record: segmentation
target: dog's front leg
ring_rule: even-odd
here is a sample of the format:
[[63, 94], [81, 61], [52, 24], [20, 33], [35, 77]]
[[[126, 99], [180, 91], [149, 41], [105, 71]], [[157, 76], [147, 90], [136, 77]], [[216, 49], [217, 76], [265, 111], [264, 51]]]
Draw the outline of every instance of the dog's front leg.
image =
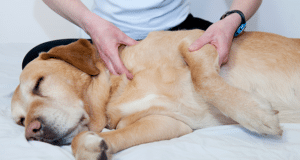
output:
[[190, 44], [187, 42], [183, 42], [179, 48], [181, 53], [189, 67], [191, 72], [192, 79], [196, 92], [200, 94], [205, 100], [207, 102], [211, 104], [217, 108], [224, 114], [230, 117], [242, 125], [246, 128], [252, 131], [256, 132], [260, 134], [264, 134], [281, 135], [282, 131], [280, 128], [278, 118], [275, 114], [276, 112], [272, 110], [270, 103], [264, 99], [257, 96], [253, 94], [240, 89], [234, 87], [226, 83], [222, 77], [218, 74], [219, 70], [218, 59], [218, 55], [215, 49], [212, 45], [205, 45], [203, 48], [196, 52], [190, 53], [187, 48]]
[[161, 115], [151, 115], [140, 119], [134, 123], [123, 128], [108, 132], [97, 133], [90, 131], [81, 133], [75, 137], [72, 143], [72, 149], [76, 159], [78, 160], [85, 159], [93, 160], [100, 159], [102, 160], [107, 159], [111, 159], [112, 154], [130, 147], [137, 145], [161, 140], [165, 140], [181, 136], [192, 132], [192, 129], [184, 123], [170, 117]]

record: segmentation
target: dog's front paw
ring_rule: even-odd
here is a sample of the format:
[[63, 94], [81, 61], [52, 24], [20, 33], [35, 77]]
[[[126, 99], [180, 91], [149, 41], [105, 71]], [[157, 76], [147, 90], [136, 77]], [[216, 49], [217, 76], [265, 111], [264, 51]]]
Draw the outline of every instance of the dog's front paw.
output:
[[240, 112], [236, 114], [239, 123], [251, 131], [261, 134], [266, 135], [264, 134], [273, 135], [282, 135], [282, 130], [280, 126], [278, 117], [277, 115], [278, 111], [273, 110], [271, 104], [266, 100], [259, 97], [255, 95], [252, 95], [252, 101], [248, 102], [246, 102], [245, 107], [244, 105], [243, 110], [237, 111]]
[[77, 147], [76, 153], [74, 153], [76, 160], [108, 160], [112, 158], [112, 154], [110, 154], [108, 150], [109, 148], [107, 144], [104, 139], [94, 132], [90, 131], [82, 134], [77, 137], [78, 142], [76, 143], [80, 146]]

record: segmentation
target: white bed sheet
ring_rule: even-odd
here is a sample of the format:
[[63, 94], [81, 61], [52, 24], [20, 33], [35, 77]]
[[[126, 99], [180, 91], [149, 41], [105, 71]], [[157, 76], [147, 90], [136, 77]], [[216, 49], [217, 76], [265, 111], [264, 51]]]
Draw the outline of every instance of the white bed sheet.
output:
[[[233, 160], [237, 159], [250, 160], [300, 160], [300, 124], [281, 124], [284, 131], [282, 138], [266, 137], [260, 136], [249, 132], [238, 125], [221, 126], [198, 130], [192, 133], [179, 138], [163, 141], [145, 144], [133, 147], [120, 152], [114, 155], [114, 159], [121, 160], [164, 160], [168, 159], [177, 160], [197, 160], [201, 159], [210, 160]], [[19, 81], [18, 79], [21, 72], [21, 65], [24, 55], [37, 44], [15, 43], [7, 43], [5, 44], [0, 44], [0, 159], [7, 160], [73, 160], [70, 146], [59, 147], [41, 142], [33, 141], [29, 142], [25, 139], [24, 128], [14, 123], [10, 115], [10, 103], [12, 94]]]

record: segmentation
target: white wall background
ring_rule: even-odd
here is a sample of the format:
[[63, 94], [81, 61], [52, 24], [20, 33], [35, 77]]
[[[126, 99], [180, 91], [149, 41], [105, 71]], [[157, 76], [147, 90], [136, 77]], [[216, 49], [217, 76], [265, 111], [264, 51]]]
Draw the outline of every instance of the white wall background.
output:
[[[0, 0], [0, 43], [40, 43], [51, 40], [66, 38], [75, 38], [79, 37], [79, 28], [59, 16], [50, 9], [40, 0]], [[253, 17], [248, 21], [246, 30], [251, 31], [262, 31], [275, 33], [289, 37], [300, 38], [300, 33], [299, 29], [300, 23], [300, 0], [264, 0], [262, 5], [254, 17]], [[232, 0], [191, 0], [191, 12], [196, 16], [215, 22], [219, 19], [221, 15], [229, 9]], [[94, 0], [81, 0], [91, 9]]]

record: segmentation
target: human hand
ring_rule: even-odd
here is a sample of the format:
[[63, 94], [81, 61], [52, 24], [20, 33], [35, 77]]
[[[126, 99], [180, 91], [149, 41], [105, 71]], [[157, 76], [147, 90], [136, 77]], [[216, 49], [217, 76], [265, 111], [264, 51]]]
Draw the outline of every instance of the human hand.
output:
[[92, 40], [96, 47], [102, 60], [103, 60], [106, 65], [106, 66], [111, 73], [117, 75], [121, 75], [125, 73], [128, 79], [132, 79], [134, 77], [133, 76], [124, 65], [119, 55], [118, 48], [121, 44], [127, 45], [129, 46], [137, 44], [138, 42], [133, 39], [129, 37], [113, 24], [105, 20], [98, 16], [94, 17], [90, 19], [94, 19], [89, 22], [90, 23], [87, 28], [85, 28], [86, 32], [91, 36]]
[[202, 48], [205, 44], [210, 44], [215, 46], [219, 55], [219, 64], [220, 66], [228, 61], [228, 56], [231, 46], [234, 34], [236, 30], [240, 23], [240, 18], [238, 14], [237, 15], [233, 14], [233, 16], [229, 16], [224, 19], [217, 22], [213, 24], [205, 31], [203, 35], [196, 40], [189, 48], [190, 53], [191, 52], [196, 51]]

